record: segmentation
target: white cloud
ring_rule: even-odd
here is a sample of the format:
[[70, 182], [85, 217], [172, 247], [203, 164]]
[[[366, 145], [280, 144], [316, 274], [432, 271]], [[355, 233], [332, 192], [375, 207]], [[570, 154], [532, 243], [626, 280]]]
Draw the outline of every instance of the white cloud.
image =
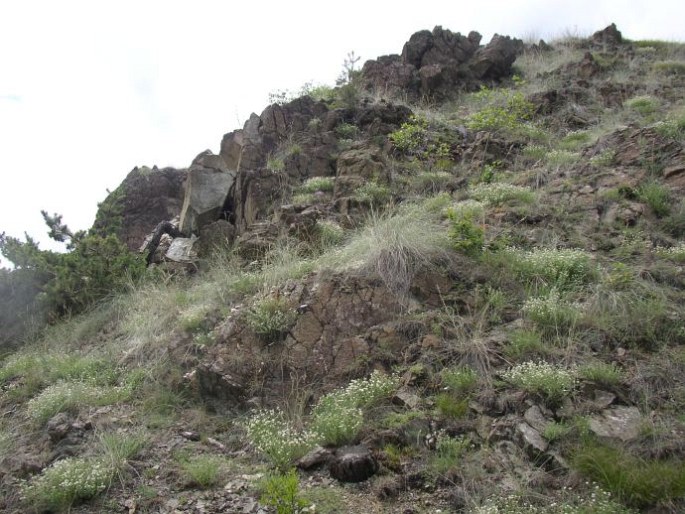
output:
[[480, 31], [486, 41], [494, 34], [551, 36], [570, 30], [588, 34], [614, 21], [627, 38], [685, 39], [682, 28], [685, 6], [680, 2], [597, 0], [568, 2], [518, 1], [445, 2], [441, 0], [364, 2], [355, 0], [334, 4], [309, 1], [274, 2], [176, 1], [121, 1], [115, 2], [29, 0], [0, 3], [0, 167], [3, 183], [0, 199], [0, 229], [17, 236], [26, 230], [43, 242], [47, 241], [39, 209], [60, 212], [73, 229], [87, 228], [92, 222], [97, 204], [136, 164], [186, 166], [196, 154], [207, 148], [217, 151], [222, 135], [265, 107], [269, 91], [282, 88], [296, 89], [308, 79], [332, 84], [348, 51], [353, 50], [364, 59], [400, 52], [404, 42], [415, 31], [439, 25], [457, 32]]

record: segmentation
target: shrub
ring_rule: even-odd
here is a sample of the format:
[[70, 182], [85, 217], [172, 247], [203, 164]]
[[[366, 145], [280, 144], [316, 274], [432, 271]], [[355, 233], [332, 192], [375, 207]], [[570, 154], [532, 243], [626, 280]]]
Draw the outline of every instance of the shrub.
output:
[[613, 162], [615, 157], [615, 150], [605, 150], [594, 156], [589, 159], [589, 161], [593, 166], [600, 167], [606, 167], [610, 166]]
[[595, 276], [595, 270], [591, 263], [591, 257], [587, 252], [577, 249], [555, 249], [537, 248], [527, 251], [512, 248], [508, 248], [503, 251], [509, 259], [510, 266], [516, 275], [530, 285], [540, 285], [553, 288], [564, 289], [571, 289], [589, 282]]
[[454, 394], [446, 393], [440, 393], [435, 398], [435, 405], [440, 413], [447, 418], [458, 419], [465, 417], [468, 412], [469, 402], [467, 398], [455, 398]]
[[223, 461], [220, 457], [211, 455], [200, 455], [181, 462], [180, 467], [187, 478], [194, 484], [203, 489], [208, 489], [218, 484]]
[[399, 382], [398, 377], [385, 375], [376, 371], [367, 379], [359, 379], [351, 381], [346, 387], [328, 394], [322, 397], [312, 411], [312, 429], [317, 435], [321, 444], [341, 444], [351, 442], [355, 439], [363, 423], [363, 408], [367, 407], [380, 400], [388, 397], [397, 389]]
[[646, 460], [631, 455], [621, 450], [597, 444], [589, 444], [583, 446], [576, 451], [572, 459], [572, 465], [589, 479], [597, 482], [624, 502], [640, 508], [660, 502], [681, 498], [685, 493], [685, 465], [682, 460]]
[[552, 442], [560, 439], [571, 433], [574, 428], [564, 423], [556, 422], [551, 422], [547, 424], [542, 432], [542, 436], [549, 441]]
[[545, 157], [545, 161], [548, 166], [556, 170], [567, 169], [578, 161], [580, 157], [579, 154], [566, 150], [551, 150]]
[[263, 339], [268, 342], [274, 342], [282, 338], [290, 329], [295, 323], [297, 316], [296, 311], [291, 307], [286, 299], [281, 297], [267, 297], [256, 301], [253, 305], [246, 313], [247, 323], [254, 332]]
[[529, 144], [523, 148], [522, 152], [522, 156], [529, 160], [537, 162], [545, 159], [549, 151], [547, 147], [537, 144]]
[[529, 361], [513, 367], [503, 374], [503, 378], [511, 384], [528, 393], [538, 395], [551, 404], [556, 404], [571, 393], [575, 387], [576, 381], [576, 375], [574, 371], [542, 361], [536, 362]]
[[[586, 144], [590, 141], [591, 137], [590, 133], [587, 131], [570, 131], [567, 135], [563, 137], [560, 143], [562, 150], [572, 151], [570, 152], [576, 151]], [[577, 160], [577, 155], [575, 160], [573, 161]]]
[[303, 508], [307, 506], [308, 502], [299, 496], [299, 478], [295, 470], [291, 469], [287, 472], [282, 474], [271, 474], [266, 476], [258, 486], [261, 491], [260, 502], [270, 507], [274, 507], [276, 514], [297, 514], [301, 512]]
[[[494, 102], [487, 105], [479, 111], [469, 116], [466, 121], [466, 124], [469, 129], [476, 131], [480, 130], [495, 131], [515, 131], [521, 129], [523, 125], [531, 120], [535, 111], [535, 106], [525, 98], [521, 92], [507, 91], [500, 91], [500, 98], [493, 98]], [[488, 96], [489, 92], [488, 89], [483, 89], [480, 94]]]
[[278, 469], [283, 470], [288, 469], [294, 460], [305, 455], [314, 445], [318, 435], [306, 430], [297, 430], [293, 424], [287, 421], [282, 411], [268, 410], [259, 412], [253, 414], [246, 423], [247, 436], [254, 447], [259, 451], [267, 456]]
[[316, 224], [316, 234], [320, 247], [324, 249], [338, 245], [345, 239], [345, 231], [340, 225], [332, 221], [324, 220], [318, 220]]
[[660, 135], [681, 141], [685, 138], [685, 115], [681, 115], [664, 121], [658, 122], [654, 127], [655, 129]]
[[77, 501], [93, 498], [106, 489], [110, 484], [112, 477], [111, 468], [100, 458], [65, 458], [54, 463], [24, 485], [22, 492], [28, 503], [38, 510], [48, 509], [53, 510], [67, 509]]
[[484, 245], [484, 230], [482, 226], [477, 225], [469, 218], [460, 217], [452, 210], [448, 210], [448, 217], [450, 221], [449, 230], [449, 235], [453, 248], [457, 251], [466, 255], [475, 256], [481, 253]]
[[443, 369], [440, 374], [441, 384], [456, 395], [465, 395], [471, 393], [477, 385], [479, 378], [478, 373], [473, 369], [469, 367], [454, 369]]
[[473, 199], [492, 205], [498, 206], [511, 201], [515, 201], [526, 204], [531, 203], [535, 200], [535, 194], [529, 188], [503, 183], [495, 183], [491, 184], [480, 184], [469, 189], [469, 196]]
[[436, 193], [444, 189], [453, 177], [450, 173], [443, 171], [427, 171], [411, 177], [411, 186], [413, 191], [426, 194], [429, 193]]
[[388, 137], [398, 151], [412, 155], [419, 155], [426, 147], [428, 140], [428, 121], [424, 118], [412, 114], [409, 121], [403, 123], [399, 129], [390, 133]]

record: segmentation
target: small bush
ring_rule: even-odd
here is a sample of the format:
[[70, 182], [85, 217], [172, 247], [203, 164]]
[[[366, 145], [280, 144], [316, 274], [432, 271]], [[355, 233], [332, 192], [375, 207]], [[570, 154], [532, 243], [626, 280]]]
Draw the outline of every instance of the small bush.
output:
[[448, 207], [445, 212], [448, 218], [451, 216], [455, 218], [478, 220], [483, 220], [485, 213], [485, 204], [476, 200], [469, 199], [467, 200], [461, 201]]
[[122, 469], [128, 460], [138, 455], [148, 441], [148, 437], [141, 432], [136, 433], [107, 433], [100, 435], [100, 443], [106, 459], [110, 463], [110, 469], [118, 471]]
[[473, 368], [465, 367], [467, 368], [451, 369], [446, 369], [442, 370], [440, 376], [441, 384], [451, 392], [457, 395], [466, 395], [472, 392], [478, 384], [479, 377], [477, 372]]
[[529, 285], [534, 286], [542, 286], [560, 289], [572, 289], [587, 283], [594, 279], [595, 269], [592, 265], [591, 257], [587, 252], [577, 249], [555, 249], [537, 248], [527, 251], [511, 248], [503, 251], [510, 260], [510, 265], [514, 273]]
[[624, 502], [639, 507], [645, 507], [659, 502], [681, 498], [685, 493], [685, 463], [681, 460], [645, 460], [631, 455], [622, 450], [595, 444], [580, 447], [572, 459], [572, 465], [589, 479], [597, 482]]
[[[578, 150], [590, 141], [592, 135], [587, 131], [572, 131], [565, 135], [560, 142], [561, 149], [573, 152]], [[577, 161], [577, 155], [576, 158], [573, 162]]]
[[303, 456], [314, 446], [317, 436], [312, 432], [305, 430], [297, 430], [293, 423], [289, 422], [281, 411], [267, 410], [254, 413], [246, 423], [247, 436], [254, 447], [259, 451], [267, 456], [278, 469], [283, 470], [288, 469], [294, 460]]
[[682, 115], [657, 123], [654, 127], [657, 132], [664, 137], [666, 137], [681, 141], [685, 138], [685, 115], [681, 114]]
[[484, 230], [482, 226], [477, 225], [469, 218], [458, 217], [453, 210], [448, 210], [448, 217], [450, 221], [449, 230], [449, 235], [453, 248], [457, 251], [466, 255], [472, 256], [476, 256], [481, 253], [484, 245]]
[[339, 124], [335, 129], [337, 136], [342, 139], [354, 139], [357, 135], [360, 129], [355, 125], [348, 123], [344, 123]]
[[541, 361], [537, 362], [528, 361], [510, 369], [503, 374], [504, 379], [520, 389], [528, 393], [538, 395], [551, 404], [556, 404], [571, 393], [575, 387], [576, 381], [576, 375], [574, 371]]
[[189, 481], [203, 489], [207, 489], [213, 487], [219, 483], [221, 468], [224, 460], [219, 457], [211, 455], [200, 455], [181, 462], [180, 465], [182, 471]]
[[615, 157], [615, 150], [605, 150], [590, 158], [589, 162], [594, 166], [599, 167], [606, 167], [610, 166], [613, 162]]
[[79, 500], [85, 500], [95, 497], [108, 487], [112, 478], [112, 470], [101, 458], [67, 458], [54, 463], [24, 485], [22, 492], [28, 503], [38, 510], [66, 510]]
[[[521, 92], [507, 91], [500, 91], [501, 99], [493, 99], [496, 101], [485, 106], [479, 111], [469, 116], [466, 121], [466, 124], [469, 129], [476, 131], [483, 130], [512, 132], [521, 129], [523, 125], [531, 120], [535, 111], [535, 106], [525, 98]], [[479, 94], [487, 94], [490, 92], [484, 90]]]
[[579, 154], [566, 150], [551, 150], [545, 157], [545, 162], [547, 166], [556, 170], [567, 169], [578, 161], [580, 157]]
[[679, 263], [685, 263], [685, 243], [681, 243], [676, 246], [669, 247], [665, 247], [657, 246], [654, 250], [655, 255], [661, 258], [667, 259]]
[[498, 206], [513, 201], [528, 204], [532, 203], [535, 199], [535, 194], [529, 188], [503, 183], [494, 183], [492, 184], [480, 184], [474, 187], [469, 190], [469, 196], [473, 199], [492, 205]]
[[563, 438], [572, 432], [573, 428], [565, 423], [555, 422], [549, 422], [542, 432], [542, 436], [549, 441], [553, 442]]
[[416, 192], [425, 194], [432, 193], [434, 194], [445, 189], [447, 185], [453, 178], [452, 174], [444, 171], [427, 171], [411, 177], [411, 189]]
[[467, 415], [469, 406], [469, 400], [466, 398], [456, 398], [453, 394], [447, 393], [440, 393], [435, 398], [435, 405], [441, 415], [448, 418], [457, 419], [461, 419]]
[[288, 332], [295, 322], [297, 317], [296, 311], [291, 307], [286, 299], [281, 297], [266, 297], [256, 302], [246, 313], [247, 322], [254, 332], [267, 342], [274, 342], [282, 338]]
[[276, 514], [297, 514], [301, 512], [303, 508], [307, 506], [308, 502], [299, 495], [299, 478], [296, 471], [292, 469], [287, 472], [282, 474], [271, 474], [265, 477], [258, 486], [261, 491], [260, 502], [270, 507], [274, 507]]

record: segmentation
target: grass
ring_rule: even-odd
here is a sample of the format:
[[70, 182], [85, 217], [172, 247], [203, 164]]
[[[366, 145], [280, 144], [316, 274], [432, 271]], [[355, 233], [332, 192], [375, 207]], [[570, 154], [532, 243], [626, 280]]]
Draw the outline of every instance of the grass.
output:
[[218, 456], [212, 455], [198, 455], [182, 461], [179, 464], [183, 476], [192, 484], [202, 489], [209, 489], [219, 484], [221, 477], [221, 470], [224, 463], [224, 459]]
[[594, 443], [582, 446], [575, 452], [572, 461], [573, 466], [587, 478], [596, 482], [624, 502], [636, 507], [644, 507], [661, 502], [678, 499], [685, 495], [685, 463], [681, 460], [655, 460], [639, 458], [619, 449]]
[[247, 323], [254, 332], [261, 338], [267, 342], [272, 343], [277, 341], [283, 338], [296, 322], [297, 317], [297, 313], [285, 298], [279, 297], [266, 297], [257, 300], [245, 313]]
[[657, 182], [647, 182], [639, 187], [637, 193], [638, 199], [648, 205], [657, 217], [661, 218], [669, 214], [671, 209], [671, 197], [670, 190], [665, 186]]
[[545, 401], [553, 405], [557, 404], [572, 392], [576, 384], [576, 375], [573, 370], [560, 366], [556, 366], [542, 361], [536, 362], [528, 361], [513, 367], [502, 374], [504, 379], [516, 387], [528, 393], [540, 396]]

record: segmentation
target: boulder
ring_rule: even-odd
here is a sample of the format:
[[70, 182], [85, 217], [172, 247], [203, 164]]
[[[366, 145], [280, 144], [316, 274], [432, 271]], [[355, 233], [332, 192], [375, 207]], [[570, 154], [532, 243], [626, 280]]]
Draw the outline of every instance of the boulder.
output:
[[113, 233], [128, 246], [131, 251], [136, 251], [149, 233], [155, 228], [160, 221], [172, 219], [180, 214], [183, 205], [184, 189], [184, 181], [187, 173], [187, 169], [164, 168], [160, 169], [156, 167], [151, 168], [145, 167], [136, 167], [126, 177], [119, 187], [110, 194], [99, 206], [93, 226], [93, 230], [99, 233]]
[[636, 407], [617, 406], [603, 411], [600, 414], [590, 417], [589, 424], [590, 430], [598, 436], [603, 437], [619, 439], [624, 442], [634, 440], [638, 438], [643, 420], [642, 416]]
[[184, 201], [180, 219], [180, 231], [186, 234], [198, 233], [202, 227], [217, 220], [224, 209], [229, 193], [235, 182], [237, 169], [230, 169], [222, 157], [207, 150], [196, 157], [188, 171], [188, 176]]
[[235, 227], [225, 219], [220, 219], [201, 228], [200, 233], [200, 237], [198, 243], [198, 255], [205, 256], [218, 249], [225, 249], [230, 248], [234, 241], [235, 237]]
[[513, 39], [508, 36], [502, 36], [495, 34], [492, 39], [485, 47], [478, 50], [469, 65], [469, 69], [477, 79], [484, 80], [499, 80], [512, 74], [512, 66], [517, 57], [523, 50], [523, 42], [518, 39]]
[[594, 33], [591, 39], [593, 44], [600, 45], [604, 45], [615, 46], [622, 43], [623, 41], [621, 32], [618, 30], [616, 24], [612, 22], [612, 24], [601, 30]]
[[197, 252], [194, 246], [197, 240], [197, 237], [187, 238], [178, 237], [172, 240], [165, 254], [165, 260], [175, 262], [181, 264], [192, 264], [197, 261]]
[[378, 470], [379, 466], [377, 461], [368, 448], [364, 446], [350, 446], [340, 448], [335, 452], [334, 457], [330, 464], [330, 473], [332, 477], [342, 482], [350, 482], [355, 483], [364, 481], [374, 475]]
[[347, 150], [341, 153], [337, 161], [337, 170], [338, 176], [356, 176], [364, 178], [365, 182], [371, 180], [384, 183], [389, 182], [389, 175], [382, 152], [377, 147], [371, 148], [358, 147]]

